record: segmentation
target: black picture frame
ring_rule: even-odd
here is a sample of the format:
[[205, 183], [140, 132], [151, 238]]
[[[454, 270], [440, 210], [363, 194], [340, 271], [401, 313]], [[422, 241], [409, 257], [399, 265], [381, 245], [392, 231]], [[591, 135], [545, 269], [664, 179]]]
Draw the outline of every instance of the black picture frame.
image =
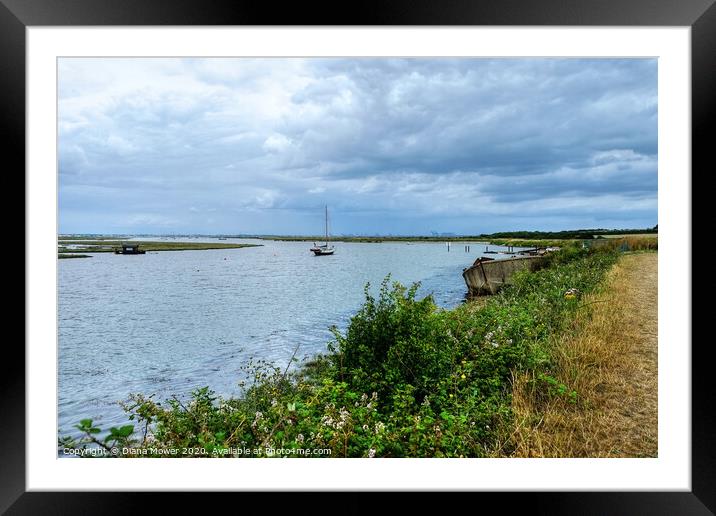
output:
[[[428, 0], [368, 1], [352, 4], [288, 3], [277, 8], [274, 4], [229, 0], [201, 1], [193, 0], [0, 0], [0, 125], [7, 171], [25, 169], [25, 29], [32, 26], [187, 25], [418, 25], [691, 26], [692, 112], [692, 181], [709, 170], [715, 115], [716, 93], [716, 6], [713, 0], [506, 0], [495, 1], [457, 0], [437, 2]], [[665, 492], [479, 493], [481, 505], [487, 499], [514, 509], [518, 507], [542, 514], [713, 514], [716, 510], [716, 447], [714, 443], [714, 413], [708, 355], [710, 339], [692, 342], [692, 490], [688, 492]], [[88, 493], [26, 492], [25, 483], [25, 353], [16, 342], [7, 338], [0, 366], [0, 444], [0, 511], [9, 514], [81, 514], [145, 512], [158, 501], [158, 495], [133, 493]], [[360, 513], [367, 503], [359, 493], [349, 493], [340, 504], [353, 507]], [[174, 494], [187, 511], [200, 500], [185, 493]], [[306, 494], [294, 493], [291, 499], [293, 508], [305, 507]], [[692, 236], [698, 234], [699, 219], [693, 217]], [[423, 496], [413, 498], [420, 504]]]

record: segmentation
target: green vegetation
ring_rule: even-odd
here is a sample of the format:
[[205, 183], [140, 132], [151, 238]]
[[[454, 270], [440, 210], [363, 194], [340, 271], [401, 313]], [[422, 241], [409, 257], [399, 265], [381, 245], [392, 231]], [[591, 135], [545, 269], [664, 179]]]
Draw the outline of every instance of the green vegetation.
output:
[[63, 251], [59, 254], [58, 255], [58, 259], [62, 259], [83, 258], [88, 258], [92, 257], [90, 255], [78, 254], [61, 254], [66, 252], [67, 251]]
[[[172, 251], [195, 250], [230, 249], [259, 246], [261, 244], [229, 243], [210, 243], [163, 241], [131, 241], [139, 244], [140, 249], [147, 251]], [[63, 253], [112, 252], [126, 241], [120, 240], [88, 239], [66, 239], [60, 238], [58, 252]], [[73, 245], [78, 247], [69, 248], [65, 246]]]
[[560, 247], [560, 248], [572, 246], [581, 246], [582, 240], [548, 240], [544, 239], [540, 240], [501, 239], [490, 240], [490, 244], [494, 245], [532, 248], [549, 247]]
[[658, 236], [655, 234], [643, 234], [639, 235], [612, 235], [593, 239], [575, 240], [551, 240], [547, 239], [537, 240], [505, 239], [494, 239], [489, 242], [494, 245], [522, 247], [558, 247], [562, 248], [571, 247], [581, 247], [583, 243], [591, 247], [604, 247], [612, 249], [627, 248], [621, 250], [654, 250], [658, 249]]
[[[567, 330], [577, 312], [591, 309], [581, 303], [581, 295], [595, 290], [618, 254], [608, 249], [589, 250], [572, 247], [550, 255], [551, 266], [535, 272], [517, 272], [512, 285], [480, 303], [467, 303], [453, 310], [438, 309], [430, 297], [416, 299], [417, 284], [407, 288], [386, 278], [376, 299], [366, 285], [364, 305], [352, 318], [345, 333], [333, 328], [334, 338], [327, 355], [320, 356], [294, 373], [260, 362], [247, 366], [250, 380], [241, 398], [221, 399], [206, 387], [194, 391], [187, 403], [175, 398], [161, 402], [142, 394], [133, 394], [123, 407], [135, 425], [112, 429], [104, 438], [101, 429], [87, 419], [77, 426], [82, 438], [62, 437], [59, 447], [77, 449], [99, 447], [121, 456], [303, 456], [302, 450], [330, 449], [332, 457], [479, 457], [510, 453], [503, 446], [514, 426], [511, 404], [513, 375], [527, 371], [533, 372], [544, 397], [565, 397], [570, 403], [579, 399], [579, 393], [565, 387], [553, 375], [549, 347], [554, 336]], [[578, 296], [564, 296], [568, 289], [577, 289]]]
[[497, 233], [479, 235], [480, 238], [499, 239], [547, 240], [581, 240], [597, 238], [601, 236], [621, 236], [639, 234], [658, 234], [658, 225], [652, 228], [632, 229], [586, 229], [559, 231], [554, 232], [538, 231], [497, 232]]

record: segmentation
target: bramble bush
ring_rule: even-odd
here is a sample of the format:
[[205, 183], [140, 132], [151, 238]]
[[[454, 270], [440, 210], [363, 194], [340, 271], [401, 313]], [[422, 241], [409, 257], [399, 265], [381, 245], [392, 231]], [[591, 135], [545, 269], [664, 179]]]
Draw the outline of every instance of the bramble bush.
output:
[[[547, 348], [551, 336], [564, 330], [580, 304], [579, 298], [566, 298], [563, 293], [572, 288], [584, 293], [594, 290], [616, 259], [614, 251], [568, 248], [551, 256], [549, 267], [535, 272], [522, 271], [514, 276], [514, 283], [488, 299], [479, 310], [468, 303], [452, 310], [439, 309], [430, 297], [416, 300], [417, 284], [407, 288], [386, 278], [375, 298], [366, 285], [364, 305], [351, 319], [344, 333], [333, 328], [334, 339], [327, 353], [295, 372], [279, 369], [263, 361], [246, 365], [251, 379], [241, 398], [222, 399], [206, 387], [195, 390], [185, 405], [177, 397], [160, 403], [145, 395], [133, 395], [123, 406], [138, 427], [113, 429], [106, 439], [142, 453], [122, 453], [131, 456], [160, 456], [163, 449], [200, 451], [192, 456], [268, 456], [268, 450], [280, 450], [275, 456], [306, 456], [301, 450], [330, 449], [332, 457], [481, 457], [489, 454], [511, 422], [511, 379], [514, 371], [534, 370], [545, 395], [575, 398], [578, 394], [551, 380]], [[100, 429], [86, 421], [77, 427], [84, 434], [80, 439], [60, 438], [60, 446], [98, 446]], [[236, 448], [253, 450], [251, 454], [237, 453]]]

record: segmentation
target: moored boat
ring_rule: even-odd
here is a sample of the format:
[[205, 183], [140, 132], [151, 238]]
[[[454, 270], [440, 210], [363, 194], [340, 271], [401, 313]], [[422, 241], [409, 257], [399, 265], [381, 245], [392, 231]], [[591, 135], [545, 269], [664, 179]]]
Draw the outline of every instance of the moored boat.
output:
[[334, 254], [335, 250], [334, 246], [330, 244], [328, 226], [328, 216], [327, 205], [325, 211], [325, 243], [322, 245], [316, 245], [314, 242], [314, 246], [309, 250], [316, 256], [321, 256], [330, 255]]
[[329, 255], [334, 254], [335, 250], [334, 246], [330, 245], [315, 245], [310, 249], [316, 256]]
[[114, 251], [115, 254], [134, 254], [132, 255], [141, 254], [145, 254], [146, 252], [145, 250], [141, 250], [138, 243], [122, 243], [120, 248], [115, 248]]

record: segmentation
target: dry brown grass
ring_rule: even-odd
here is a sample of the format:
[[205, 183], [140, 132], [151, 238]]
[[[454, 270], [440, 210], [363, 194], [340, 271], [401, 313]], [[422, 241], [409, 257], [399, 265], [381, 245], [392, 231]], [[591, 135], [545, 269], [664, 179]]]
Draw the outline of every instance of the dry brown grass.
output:
[[513, 379], [513, 407], [516, 424], [513, 434], [505, 437], [505, 448], [515, 450], [509, 455], [517, 457], [657, 457], [657, 252], [624, 255], [610, 273], [601, 292], [582, 298], [583, 309], [575, 320], [573, 330], [554, 341], [553, 360], [557, 367], [549, 373], [560, 382], [578, 393], [577, 402], [571, 402], [567, 396], [545, 396], [530, 374], [521, 374]]
[[652, 239], [658, 238], [658, 233], [632, 233], [634, 234], [614, 235], [607, 234], [603, 235], [597, 235], [603, 238], [617, 238], [615, 239], [634, 237], [642, 237]]
[[645, 235], [641, 236], [635, 235], [637, 236], [628, 236], [622, 239], [626, 241], [629, 246], [629, 249], [633, 251], [642, 250], [658, 250], [658, 236], [654, 235]]
[[632, 251], [647, 250], [658, 250], [658, 235], [644, 235], [642, 236], [634, 235], [632, 236], [622, 236], [609, 238], [601, 240], [593, 241], [593, 245], [615, 249], [619, 248], [624, 244], [628, 245], [628, 250]]

